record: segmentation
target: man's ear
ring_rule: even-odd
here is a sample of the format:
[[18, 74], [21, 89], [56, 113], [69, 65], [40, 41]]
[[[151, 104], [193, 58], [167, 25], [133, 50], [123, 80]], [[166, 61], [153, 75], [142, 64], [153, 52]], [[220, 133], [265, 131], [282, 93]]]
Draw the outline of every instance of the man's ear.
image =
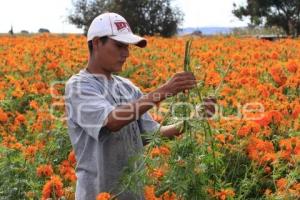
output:
[[103, 45], [102, 44], [99, 38], [95, 37], [97, 38], [93, 38], [92, 42], [93, 46], [93, 49], [96, 50], [97, 49], [98, 51], [99, 45]]

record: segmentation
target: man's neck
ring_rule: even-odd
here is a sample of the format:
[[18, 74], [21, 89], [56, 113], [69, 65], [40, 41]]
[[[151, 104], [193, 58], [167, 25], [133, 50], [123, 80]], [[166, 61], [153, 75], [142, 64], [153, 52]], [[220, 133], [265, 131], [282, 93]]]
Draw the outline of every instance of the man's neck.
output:
[[99, 74], [104, 75], [107, 79], [111, 80], [109, 79], [112, 79], [112, 77], [111, 73], [104, 70], [100, 67], [98, 66], [100, 65], [97, 66], [91, 62], [88, 62], [86, 69], [89, 73], [99, 75]]

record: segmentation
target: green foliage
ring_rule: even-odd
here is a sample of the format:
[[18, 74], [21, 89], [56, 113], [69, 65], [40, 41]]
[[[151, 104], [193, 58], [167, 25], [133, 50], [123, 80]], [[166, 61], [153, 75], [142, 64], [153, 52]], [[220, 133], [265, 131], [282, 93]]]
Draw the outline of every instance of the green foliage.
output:
[[130, 158], [128, 166], [123, 169], [123, 174], [120, 180], [121, 180], [119, 186], [118, 185], [119, 194], [126, 190], [128, 191], [128, 190], [136, 194], [142, 193], [140, 192], [143, 191], [144, 184], [145, 186], [149, 181], [147, 175], [147, 171], [145, 167], [145, 163], [149, 162], [148, 157], [146, 157], [141, 153], [137, 155]]
[[[167, 191], [173, 192], [177, 194], [177, 196], [182, 197], [185, 199], [206, 199], [207, 195], [206, 191], [208, 183], [208, 176], [207, 178], [206, 173], [209, 163], [205, 161], [212, 161], [208, 159], [205, 153], [205, 148], [200, 147], [195, 139], [188, 136], [185, 136], [182, 140], [178, 140], [173, 143], [171, 147], [171, 155], [168, 161], [170, 167], [168, 171], [164, 176], [160, 184], [157, 185], [157, 194], [159, 197], [163, 193]], [[163, 185], [164, 187], [159, 186]]]
[[[45, 183], [45, 179], [41, 178], [36, 175], [36, 170], [39, 165], [51, 163], [53, 167], [54, 166], [58, 166], [61, 162], [67, 158], [69, 153], [71, 149], [71, 144], [67, 133], [65, 124], [57, 120], [55, 126], [50, 132], [41, 135], [37, 138], [35, 140], [47, 141], [43, 151], [38, 150], [31, 158], [35, 161], [33, 162], [24, 157], [24, 153], [21, 150], [9, 149], [0, 145], [0, 169], [1, 167], [0, 176], [0, 199], [6, 199], [10, 200], [19, 199], [30, 199], [25, 195], [29, 192], [37, 199], [41, 197], [41, 193], [43, 186]], [[28, 140], [34, 140], [28, 138], [32, 135], [27, 130], [24, 134]], [[24, 148], [28, 148], [25, 145]], [[66, 183], [67, 186], [70, 183]]]
[[123, 71], [118, 74], [119, 75], [123, 77], [128, 78], [132, 76], [132, 74], [134, 74], [137, 70], [138, 68], [134, 66], [132, 66]]
[[56, 124], [56, 128], [50, 131], [45, 137], [47, 144], [45, 148], [45, 152], [47, 152], [47, 155], [42, 155], [44, 156], [43, 160], [46, 161], [44, 160], [51, 162], [55, 166], [59, 164], [68, 157], [68, 155], [72, 148], [69, 137], [67, 133], [67, 128], [63, 122], [57, 121]]
[[269, 0], [265, 1], [259, 0], [247, 0], [247, 6], [238, 6], [234, 4], [235, 9], [233, 10], [233, 14], [240, 19], [244, 17], [250, 17], [251, 25], [257, 25], [276, 26], [280, 27], [289, 35], [297, 36], [300, 30], [300, 0]]
[[94, 18], [100, 14], [106, 11], [115, 12], [120, 14], [127, 20], [131, 27], [132, 31], [141, 35], [152, 35], [159, 34], [168, 37], [173, 35], [176, 33], [178, 25], [183, 21], [183, 15], [179, 9], [171, 7], [171, 0], [109, 0], [94, 0], [90, 1], [86, 0], [78, 0], [73, 2], [74, 9], [72, 13], [68, 17], [70, 23], [75, 25], [79, 28], [84, 28], [84, 33], [86, 34], [89, 26]]
[[0, 169], [1, 167], [0, 176], [0, 199], [5, 199], [9, 200], [18, 199], [24, 199], [27, 191], [29, 191], [32, 186], [33, 182], [31, 177], [34, 177], [34, 174], [30, 173], [32, 172], [31, 165], [28, 165], [25, 160], [20, 151], [12, 149], [8, 149], [4, 147], [0, 147], [0, 157], [5, 157], [5, 159], [0, 159]]

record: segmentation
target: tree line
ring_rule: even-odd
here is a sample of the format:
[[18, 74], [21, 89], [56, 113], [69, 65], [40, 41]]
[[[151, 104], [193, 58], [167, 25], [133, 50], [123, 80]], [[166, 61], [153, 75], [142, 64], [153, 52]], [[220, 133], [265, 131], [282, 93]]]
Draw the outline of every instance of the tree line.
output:
[[86, 34], [89, 26], [94, 18], [100, 14], [107, 11], [111, 12], [115, 12], [123, 16], [127, 20], [131, 27], [132, 31], [141, 35], [152, 35], [159, 34], [162, 36], [168, 37], [175, 34], [179, 25], [183, 19], [183, 13], [177, 8], [171, 6], [171, 0], [91, 0], [93, 1], [85, 0], [78, 0], [73, 2], [74, 9], [68, 18], [71, 23], [76, 25], [79, 28], [83, 28], [85, 34]]
[[[68, 18], [69, 22], [75, 25], [79, 28], [83, 28], [85, 34], [86, 34], [89, 26], [93, 19], [98, 15], [106, 11], [115, 12], [120, 14], [125, 17], [130, 25], [133, 32], [143, 35], [153, 35], [158, 34], [165, 37], [169, 37], [175, 34], [184, 17], [183, 13], [179, 8], [171, 6], [172, 0], [73, 0], [73, 9]], [[242, 21], [246, 17], [250, 17], [250, 22], [249, 26], [261, 26], [270, 27], [275, 26], [283, 29], [287, 35], [298, 36], [300, 29], [300, 0], [247, 0], [247, 4], [242, 6], [234, 3], [233, 14]]]

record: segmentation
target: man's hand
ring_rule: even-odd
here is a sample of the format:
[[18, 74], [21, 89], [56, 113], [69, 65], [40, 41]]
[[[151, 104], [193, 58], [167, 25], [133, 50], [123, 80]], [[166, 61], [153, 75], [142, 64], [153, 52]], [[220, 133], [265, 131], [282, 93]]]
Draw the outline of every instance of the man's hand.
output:
[[216, 107], [217, 101], [215, 97], [207, 97], [203, 99], [204, 111], [204, 117], [210, 118], [213, 117], [216, 111]]
[[163, 126], [160, 128], [160, 132], [163, 136], [171, 138], [175, 136], [178, 136], [182, 134], [183, 128], [183, 122], [180, 122], [170, 125]]
[[196, 80], [194, 75], [190, 72], [179, 72], [181, 73], [176, 73], [171, 79], [159, 88], [157, 89], [161, 92], [160, 93], [165, 95], [165, 97], [172, 96], [176, 95], [177, 93], [182, 92], [186, 90], [194, 88], [196, 85]]

